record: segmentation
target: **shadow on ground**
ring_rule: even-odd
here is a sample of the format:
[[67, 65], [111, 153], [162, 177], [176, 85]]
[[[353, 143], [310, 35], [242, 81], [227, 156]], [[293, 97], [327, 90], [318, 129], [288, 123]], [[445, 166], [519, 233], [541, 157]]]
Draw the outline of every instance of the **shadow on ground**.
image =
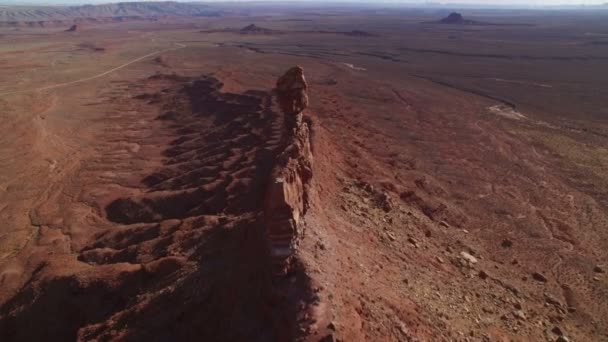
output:
[[173, 82], [174, 89], [160, 93], [138, 95], [136, 100], [160, 106], [165, 111], [156, 119], [164, 121], [175, 138], [163, 153], [166, 159], [162, 166], [142, 179], [142, 190], [139, 195], [114, 199], [105, 209], [107, 218], [116, 224], [98, 234], [89, 245], [77, 252], [78, 268], [57, 273], [52, 271], [58, 265], [44, 265], [15, 297], [3, 305], [0, 311], [0, 339], [4, 341], [69, 340], [226, 341], [284, 341], [296, 338], [296, 302], [313, 302], [309, 281], [300, 271], [293, 274], [290, 281], [272, 279], [260, 219], [265, 186], [276, 155], [282, 127], [281, 116], [272, 111], [272, 94], [257, 91], [235, 94], [221, 92], [222, 83], [209, 76], [194, 81], [177, 76], [152, 76], [147, 82]]

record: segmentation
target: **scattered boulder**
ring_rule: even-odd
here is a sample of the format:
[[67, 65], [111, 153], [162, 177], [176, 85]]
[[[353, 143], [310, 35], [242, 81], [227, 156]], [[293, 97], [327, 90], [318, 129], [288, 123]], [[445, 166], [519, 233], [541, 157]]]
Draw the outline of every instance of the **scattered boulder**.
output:
[[378, 204], [380, 208], [386, 212], [389, 212], [393, 209], [394, 205], [392, 200], [390, 196], [387, 192], [383, 192], [379, 194], [378, 199]]
[[552, 328], [551, 332], [552, 332], [557, 335], [559, 336], [563, 336], [564, 334], [564, 333], [560, 327], [556, 326]]
[[475, 264], [479, 261], [474, 256], [464, 251], [463, 250], [460, 254], [461, 258], [467, 262], [471, 264]]
[[522, 320], [522, 321], [527, 319], [526, 315], [525, 314], [522, 310], [517, 310], [513, 312], [513, 316], [517, 319]]
[[334, 331], [336, 330], [336, 324], [332, 321], [328, 324], [327, 328]]
[[501, 243], [501, 247], [505, 248], [509, 248], [513, 246], [513, 242], [512, 241], [508, 239], [504, 239]]
[[419, 247], [418, 242], [412, 237], [408, 237], [408, 240], [407, 241], [412, 245], [417, 248]]
[[547, 278], [543, 274], [538, 272], [534, 272], [532, 275], [532, 278], [537, 281], [540, 282], [544, 283], [547, 282]]
[[605, 271], [602, 265], [596, 265], [593, 270], [596, 273], [604, 273]]
[[549, 294], [545, 293], [544, 295], [545, 303], [559, 307], [563, 306], [562, 305], [562, 303], [560, 301]]

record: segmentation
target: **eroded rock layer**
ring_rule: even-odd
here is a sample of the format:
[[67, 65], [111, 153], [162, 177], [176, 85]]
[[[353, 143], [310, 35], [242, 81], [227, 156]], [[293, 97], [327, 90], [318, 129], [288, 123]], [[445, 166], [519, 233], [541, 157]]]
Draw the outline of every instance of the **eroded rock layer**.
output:
[[303, 111], [308, 105], [307, 84], [301, 67], [293, 67], [278, 79], [276, 90], [279, 103], [284, 115], [285, 127], [281, 143], [281, 151], [276, 160], [266, 194], [264, 209], [265, 229], [270, 255], [272, 259], [274, 273], [280, 275], [286, 274], [289, 270], [291, 262], [299, 241], [303, 234], [303, 218], [309, 206], [308, 199], [309, 188], [312, 175], [312, 165], [313, 159], [311, 151], [309, 125], [303, 119]]

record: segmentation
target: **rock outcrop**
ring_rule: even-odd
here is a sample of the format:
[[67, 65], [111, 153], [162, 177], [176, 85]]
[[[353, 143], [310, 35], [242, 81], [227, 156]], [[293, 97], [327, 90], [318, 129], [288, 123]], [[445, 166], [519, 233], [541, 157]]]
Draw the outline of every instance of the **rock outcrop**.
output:
[[272, 30], [266, 28], [260, 27], [254, 24], [251, 24], [241, 28], [239, 32], [244, 34], [259, 33], [270, 33], [274, 30]]
[[308, 105], [307, 84], [303, 74], [303, 69], [297, 66], [290, 69], [282, 76], [277, 81], [276, 86], [276, 90], [280, 107], [285, 116], [286, 125], [291, 128], [293, 125], [297, 126], [302, 123], [303, 111]]
[[441, 23], [450, 24], [461, 24], [465, 22], [464, 18], [463, 17], [460, 13], [454, 12], [452, 12], [446, 17], [440, 20]]
[[451, 12], [447, 17], [445, 17], [438, 21], [438, 23], [442, 24], [461, 25], [491, 25], [493, 24], [482, 22], [466, 19], [459, 13], [455, 12]]
[[79, 27], [75, 24], [74, 24], [69, 28], [64, 31], [67, 32], [75, 32], [79, 30]]
[[265, 231], [270, 255], [272, 259], [274, 274], [283, 275], [289, 271], [295, 251], [303, 234], [303, 218], [309, 206], [309, 193], [312, 176], [312, 157], [310, 137], [310, 128], [303, 118], [303, 112], [308, 105], [307, 84], [301, 67], [293, 67], [277, 80], [276, 91], [279, 104], [284, 116], [285, 126], [280, 147], [281, 149], [272, 171], [264, 205], [264, 213]]

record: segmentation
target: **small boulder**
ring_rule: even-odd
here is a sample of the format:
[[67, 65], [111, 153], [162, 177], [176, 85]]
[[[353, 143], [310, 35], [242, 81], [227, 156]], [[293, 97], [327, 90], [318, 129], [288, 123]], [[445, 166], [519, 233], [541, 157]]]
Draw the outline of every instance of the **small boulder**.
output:
[[532, 278], [537, 281], [540, 282], [544, 283], [547, 282], [547, 278], [543, 274], [538, 272], [534, 272], [532, 275]]
[[544, 294], [544, 296], [545, 302], [551, 305], [557, 306], [561, 308], [562, 304], [560, 301], [549, 294]]
[[517, 310], [513, 312], [513, 316], [518, 319], [521, 320], [526, 320], [527, 318], [525, 314], [522, 310]]
[[564, 334], [564, 333], [560, 327], [556, 326], [554, 326], [551, 331], [553, 333], [559, 336], [563, 336]]
[[329, 329], [335, 331], [336, 329], [336, 325], [333, 321], [329, 323], [327, 327]]
[[465, 260], [466, 261], [471, 264], [475, 264], [478, 262], [477, 258], [476, 258], [472, 255], [464, 251], [463, 250], [460, 254], [461, 258]]
[[508, 248], [512, 247], [513, 243], [512, 241], [508, 239], [504, 239], [501, 243], [501, 246], [504, 248]]
[[390, 196], [387, 192], [383, 192], [379, 195], [378, 200], [378, 204], [380, 208], [386, 212], [390, 212], [393, 209], [394, 205], [392, 200]]
[[419, 246], [417, 241], [412, 237], [408, 237], [408, 240], [407, 241], [415, 247], [418, 248]]

